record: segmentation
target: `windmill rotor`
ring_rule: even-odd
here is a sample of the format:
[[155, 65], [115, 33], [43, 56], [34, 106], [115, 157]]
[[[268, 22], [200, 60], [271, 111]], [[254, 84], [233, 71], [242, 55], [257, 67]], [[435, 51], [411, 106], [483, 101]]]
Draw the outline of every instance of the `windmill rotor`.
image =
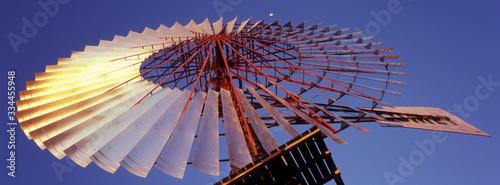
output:
[[[221, 18], [212, 24], [207, 19], [198, 24], [192, 20], [184, 26], [177, 22], [171, 27], [162, 25], [155, 29], [146, 28], [140, 33], [130, 31], [127, 36], [115, 36], [112, 41], [101, 40], [97, 46], [86, 46], [83, 51], [72, 52], [71, 58], [60, 58], [57, 65], [48, 65], [45, 72], [36, 74], [34, 81], [26, 82], [26, 91], [21, 91], [16, 114], [24, 133], [42, 149], [46, 149], [59, 159], [68, 157], [83, 168], [92, 162], [106, 171], [114, 173], [120, 166], [136, 176], [146, 177], [153, 166], [162, 172], [177, 178], [183, 178], [187, 164], [209, 175], [219, 175], [220, 162], [228, 161], [233, 168], [232, 176], [221, 183], [249, 178], [248, 172], [263, 174], [262, 167], [271, 164], [288, 166], [287, 162], [283, 163], [276, 159], [296, 160], [297, 151], [317, 145], [318, 154], [310, 158], [330, 156], [330, 152], [321, 143], [324, 136], [340, 144], [347, 144], [336, 133], [351, 127], [362, 132], [369, 131], [358, 123], [377, 122], [386, 127], [400, 127], [453, 132], [485, 136], [489, 135], [451, 114], [438, 108], [418, 107], [394, 107], [382, 100], [386, 94], [400, 96], [401, 93], [388, 89], [395, 85], [405, 85], [405, 82], [390, 77], [407, 75], [397, 70], [405, 64], [393, 61], [400, 56], [388, 54], [393, 48], [379, 48], [384, 42], [371, 42], [372, 37], [360, 37], [361, 32], [350, 32], [348, 28], [318, 24], [273, 21], [267, 24], [262, 20], [255, 21], [248, 19], [238, 23], [236, 18], [226, 23]], [[319, 181], [316, 174], [287, 180], [300, 182], [305, 181], [320, 184], [333, 179], [341, 185], [340, 176], [331, 158], [325, 158], [325, 164], [319, 164], [318, 174], [327, 171], [331, 177]], [[270, 128], [282, 129], [291, 139], [288, 144], [277, 143]], [[293, 126], [307, 124], [314, 128], [302, 132]], [[227, 159], [220, 158], [219, 147], [227, 148]], [[297, 165], [288, 173], [301, 173]], [[219, 143], [221, 134], [225, 140], [225, 146]]]

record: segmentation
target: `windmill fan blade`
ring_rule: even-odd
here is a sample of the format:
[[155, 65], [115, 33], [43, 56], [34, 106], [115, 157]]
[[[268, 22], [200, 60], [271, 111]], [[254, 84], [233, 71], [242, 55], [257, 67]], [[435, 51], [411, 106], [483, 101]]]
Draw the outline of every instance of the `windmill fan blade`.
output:
[[246, 26], [250, 20], [250, 18], [246, 20], [241, 23], [240, 24], [240, 25], [235, 33], [237, 34], [241, 32], [242, 30], [246, 28]]
[[252, 160], [249, 151], [248, 151], [242, 129], [239, 123], [240, 121], [234, 107], [230, 92], [226, 90], [221, 90], [221, 96], [223, 112], [224, 120], [224, 128], [226, 135], [226, 140], [229, 158], [229, 161], [234, 165], [238, 167], [243, 167], [247, 164], [252, 162]]
[[220, 19], [212, 24], [212, 27], [215, 34], [219, 34], [222, 30], [223, 29], [222, 20], [222, 16]]
[[260, 118], [258, 114], [252, 106], [246, 97], [241, 89], [238, 89], [237, 94], [238, 95], [240, 100], [241, 100], [242, 106], [254, 130], [257, 137], [268, 154], [271, 154], [271, 150], [272, 151], [279, 147], [278, 146], [277, 142], [276, 142], [268, 129]]
[[[56, 85], [51, 87], [45, 87], [38, 89], [27, 90], [26, 93], [30, 93], [28, 98], [19, 101], [29, 102], [29, 108], [23, 109], [18, 111], [18, 117], [21, 127], [28, 136], [29, 132], [37, 128], [42, 127], [57, 120], [79, 111], [81, 109], [63, 109], [63, 107], [69, 106], [87, 99], [111, 89], [119, 83], [119, 79], [124, 78], [129, 78], [138, 74], [136, 73], [126, 73], [97, 79], [94, 83], [90, 82], [86, 83], [82, 81], [78, 82], [65, 83], [60, 85]], [[51, 93], [48, 91], [57, 89], [56, 92]], [[90, 106], [90, 104], [85, 104], [82, 106]], [[72, 89], [69, 87], [75, 87]], [[85, 108], [80, 106], [79, 108]]]
[[237, 19], [237, 17], [231, 21], [227, 23], [226, 32], [226, 34], [232, 33], [233, 31], [233, 29]]
[[[111, 139], [118, 134], [132, 122], [149, 109], [155, 102], [151, 102], [156, 99], [151, 98], [151, 101], [146, 101], [140, 105], [136, 106], [130, 110], [126, 111], [138, 100], [131, 100], [128, 105], [116, 110], [112, 109], [108, 109], [109, 113], [105, 116], [92, 117], [95, 118], [79, 125], [69, 132], [68, 136], [62, 135], [68, 137], [71, 146], [64, 150], [68, 157], [81, 166], [84, 167], [90, 163], [91, 161], [90, 157]], [[119, 112], [114, 112], [118, 110], [124, 110]], [[93, 145], [89, 145], [90, 142]]]
[[180, 24], [177, 21], [170, 29], [173, 31], [178, 33], [180, 35], [178, 36], [189, 38], [189, 37], [193, 37], [194, 36], [189, 30], [185, 28]]
[[138, 176], [142, 177], [146, 177], [152, 167], [156, 161], [166, 143], [176, 126], [176, 124], [180, 117], [183, 108], [185, 103], [189, 97], [190, 92], [186, 90], [181, 93], [163, 114], [159, 120], [152, 126], [146, 134], [135, 146], [128, 154], [123, 160], [120, 164], [128, 171]]
[[202, 29], [203, 33], [207, 34], [212, 35], [214, 34], [212, 29], [208, 20], [208, 18], [206, 18], [205, 21], [197, 25]]
[[300, 135], [286, 119], [274, 109], [273, 109], [271, 105], [260, 96], [252, 87], [246, 86], [246, 87], [250, 92], [258, 101], [264, 108], [276, 121], [292, 138], [294, 138]]
[[[112, 119], [123, 112], [127, 111], [127, 106], [132, 104], [147, 94], [148, 91], [153, 88], [151, 83], [149, 89], [144, 82], [145, 85], [139, 86], [134, 85], [121, 87], [113, 91], [119, 92], [125, 89], [130, 89], [129, 91], [121, 94], [116, 93], [115, 97], [97, 104], [72, 115], [57, 121], [49, 125], [43, 127], [31, 133], [40, 139], [50, 152], [60, 159], [66, 155], [63, 151], [69, 146], [73, 145], [80, 138], [85, 136], [85, 133], [81, 133], [80, 129], [91, 131], [94, 124], [100, 123], [100, 120], [107, 120]], [[46, 135], [43, 138], [42, 135]]]
[[204, 102], [205, 97], [205, 93], [199, 92], [190, 102], [172, 134], [165, 146], [156, 164], [156, 168], [163, 172], [172, 176], [178, 178], [182, 179], [184, 174], [185, 169], [191, 148], [198, 122], [199, 122], [201, 110]]
[[195, 34], [195, 35], [199, 34], [197, 35], [204, 33], [204, 31], [192, 20], [185, 26], [183, 26], [191, 32]]
[[[172, 90], [168, 89], [163, 89], [155, 94], [146, 102], [152, 102], [151, 106], [147, 106], [148, 110], [142, 114], [120, 133], [105, 145], [91, 157], [92, 161], [97, 165], [106, 171], [114, 173], [118, 168], [125, 157], [147, 132], [160, 118], [169, 106], [170, 107], [174, 100], [178, 97], [181, 92], [177, 89]], [[140, 103], [137, 107], [142, 106]]]
[[203, 111], [203, 115], [201, 119], [200, 130], [198, 134], [198, 138], [196, 144], [193, 159], [193, 167], [205, 173], [218, 176], [219, 174], [219, 156], [218, 121], [218, 105], [217, 107], [218, 99], [218, 93], [212, 90], [209, 90], [205, 104], [205, 107]]

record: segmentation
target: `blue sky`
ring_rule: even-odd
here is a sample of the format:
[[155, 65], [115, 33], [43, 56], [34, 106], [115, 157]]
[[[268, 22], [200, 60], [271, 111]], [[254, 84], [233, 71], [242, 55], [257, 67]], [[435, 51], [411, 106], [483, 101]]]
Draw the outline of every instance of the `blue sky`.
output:
[[[267, 1], [257, 0], [157, 1], [99, 1], [95, 0], [79, 1], [59, 0], [59, 10], [48, 18], [48, 22], [38, 25], [36, 33], [30, 33], [27, 43], [20, 44], [16, 51], [7, 38], [8, 33], [22, 35], [23, 16], [32, 21], [32, 16], [43, 10], [36, 1], [17, 0], [1, 0], [0, 5], [0, 51], [4, 76], [0, 84], [6, 87], [7, 70], [16, 70], [17, 89], [25, 90], [24, 82], [33, 80], [35, 73], [44, 71], [45, 65], [57, 65], [57, 58], [69, 57], [72, 51], [82, 51], [85, 45], [97, 45], [101, 39], [110, 40], [116, 35], [125, 35], [131, 30], [141, 33], [145, 26], [156, 29], [160, 24], [171, 26], [177, 21], [185, 26], [191, 19], [201, 23], [207, 17], [212, 23], [222, 16], [226, 22], [238, 16], [240, 22], [250, 17], [254, 20], [263, 19], [267, 21], [281, 18], [284, 22], [294, 18], [298, 22], [311, 19], [310, 23], [324, 22], [324, 26], [337, 24], [341, 27], [352, 27], [375, 35], [374, 41], [385, 41], [384, 47], [395, 48], [392, 53], [402, 55], [398, 61], [407, 63], [401, 70], [408, 72], [408, 76], [399, 79], [406, 81], [407, 86], [389, 88], [403, 92], [404, 97], [386, 96], [385, 101], [397, 106], [422, 106], [437, 107], [448, 110], [492, 136], [484, 137], [447, 133], [433, 139], [431, 131], [394, 128], [380, 128], [377, 123], [361, 124], [371, 132], [362, 133], [354, 129], [347, 129], [338, 135], [350, 144], [340, 146], [328, 140], [328, 145], [346, 184], [389, 184], [383, 174], [393, 174], [400, 177], [397, 184], [500, 184], [497, 177], [500, 172], [500, 142], [497, 115], [500, 109], [500, 86], [485, 87], [480, 78], [500, 83], [500, 65], [497, 57], [500, 39], [497, 35], [500, 31], [498, 7], [500, 3], [496, 1], [425, 1], [411, 0], [347, 1], [291, 1], [277, 0]], [[178, 180], [154, 169], [145, 180], [120, 169], [114, 174], [110, 174], [92, 164], [83, 169], [67, 159], [59, 161], [48, 152], [40, 150], [34, 142], [28, 140], [18, 127], [16, 138], [16, 178], [8, 177], [5, 166], [0, 177], [2, 184], [90, 184], [169, 184], [211, 184], [219, 178], [206, 175], [189, 166], [184, 180]], [[414, 143], [433, 141], [435, 148], [407, 173], [400, 173], [398, 167], [417, 153], [426, 152]], [[6, 165], [8, 139], [5, 131], [1, 131], [0, 155], [3, 159], [2, 167]], [[221, 164], [221, 177], [227, 175], [227, 164]], [[457, 112], [452, 108], [465, 104], [463, 113]], [[478, 86], [483, 86], [481, 99], [476, 92]], [[376, 18], [384, 12], [389, 12], [390, 20], [386, 17]], [[55, 167], [66, 171], [58, 176]], [[8, 129], [4, 122], [1, 130]], [[2, 114], [2, 120], [6, 120], [6, 114]]]

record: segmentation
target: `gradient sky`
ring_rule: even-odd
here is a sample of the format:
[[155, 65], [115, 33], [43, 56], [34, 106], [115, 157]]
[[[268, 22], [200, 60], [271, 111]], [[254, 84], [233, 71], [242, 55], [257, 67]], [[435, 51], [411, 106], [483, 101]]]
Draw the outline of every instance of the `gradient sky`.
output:
[[[99, 1], [95, 0], [79, 1], [73, 0], [59, 6], [59, 10], [28, 39], [28, 43], [19, 45], [16, 53], [6, 36], [9, 32], [22, 36], [23, 16], [32, 21], [33, 15], [42, 10], [37, 1], [17, 0], [0, 0], [0, 49], [3, 77], [0, 82], [5, 90], [8, 70], [16, 70], [17, 89], [25, 90], [24, 82], [34, 80], [35, 73], [44, 71], [45, 65], [57, 65], [57, 58], [69, 57], [72, 51], [82, 51], [85, 45], [97, 45], [101, 39], [110, 40], [116, 35], [126, 35], [130, 30], [140, 32], [146, 27], [155, 29], [161, 24], [171, 27], [176, 21], [184, 25], [192, 19], [199, 24], [207, 17], [212, 23], [222, 16], [226, 22], [237, 16], [240, 22], [250, 17], [254, 20], [264, 19], [268, 22], [281, 17], [282, 22], [295, 18], [296, 23], [311, 19], [310, 23], [324, 22], [323, 26], [337, 24], [341, 27], [351, 27], [375, 35], [374, 41], [385, 41], [384, 47], [394, 48], [392, 54], [401, 55], [399, 62], [405, 62], [406, 66], [400, 70], [408, 72], [408, 76], [401, 79], [408, 83], [403, 87], [393, 86], [389, 88], [404, 93], [404, 98], [388, 95], [384, 100], [396, 106], [419, 106], [438, 107], [452, 112], [466, 121], [493, 136], [483, 137], [450, 133], [441, 135], [445, 140], [435, 144], [435, 149], [423, 158], [421, 163], [410, 174], [402, 174], [397, 171], [402, 159], [407, 160], [411, 155], [423, 151], [414, 142], [432, 140], [432, 131], [397, 128], [380, 128], [377, 123], [361, 124], [371, 132], [363, 133], [349, 128], [338, 135], [350, 144], [340, 146], [327, 139], [328, 145], [346, 184], [388, 184], [384, 175], [390, 173], [400, 176], [404, 182], [394, 184], [444, 184], [465, 185], [476, 184], [495, 185], [500, 184], [500, 138], [500, 128], [497, 117], [500, 112], [500, 85], [481, 89], [481, 93], [489, 95], [485, 98], [477, 99], [476, 90], [482, 84], [478, 78], [489, 79], [500, 84], [500, 65], [498, 59], [500, 25], [498, 21], [500, 3], [496, 1], [432, 1], [406, 0], [352, 1], [328, 0], [306, 1], [264, 0], [150, 1]], [[94, 164], [81, 168], [68, 159], [58, 160], [47, 151], [40, 150], [33, 141], [29, 141], [18, 126], [16, 138], [16, 178], [7, 177], [7, 169], [2, 167], [0, 178], [1, 184], [69, 184], [73, 185], [128, 184], [210, 184], [226, 175], [228, 170], [227, 163], [221, 165], [221, 177], [215, 177], [204, 174], [188, 166], [183, 180], [176, 179], [153, 169], [146, 179], [137, 177], [120, 168], [114, 175], [103, 171]], [[6, 166], [8, 136], [1, 130], [0, 145], [1, 166]], [[466, 102], [470, 104], [463, 114], [453, 110], [453, 106], [462, 105]], [[62, 168], [69, 171], [58, 177], [54, 167]], [[5, 113], [2, 113], [2, 130], [7, 130]], [[390, 20], [385, 17], [377, 19], [381, 12], [390, 12]], [[475, 107], [470, 107], [473, 98], [477, 100]]]

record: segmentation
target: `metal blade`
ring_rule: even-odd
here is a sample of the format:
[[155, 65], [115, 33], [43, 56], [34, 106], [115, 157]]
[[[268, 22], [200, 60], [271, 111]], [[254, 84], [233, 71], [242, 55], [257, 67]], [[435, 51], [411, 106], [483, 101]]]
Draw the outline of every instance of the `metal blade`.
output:
[[91, 158], [95, 163], [96, 165], [109, 172], [114, 173], [120, 165], [120, 163], [131, 150], [160, 118], [161, 116], [166, 110], [181, 93], [182, 92], [177, 89], [170, 91], [170, 89], [166, 89], [158, 96], [162, 96], [150, 109], [134, 121], [115, 137], [93, 154]]
[[223, 29], [222, 22], [222, 17], [216, 22], [212, 23], [213, 31], [214, 29], [214, 34], [219, 34], [222, 30]]
[[[126, 100], [133, 98], [135, 99], [137, 95], [143, 96], [147, 94], [146, 90], [150, 91], [149, 90], [153, 88], [153, 84], [142, 81], [130, 85], [118, 88], [114, 90], [101, 95], [99, 96], [109, 96], [109, 99], [105, 98], [93, 98], [89, 100], [98, 101], [99, 103], [70, 115], [45, 126], [39, 128], [29, 133], [34, 141], [41, 146], [46, 141], [53, 137], [54, 137], [91, 118], [95, 115], [103, 112], [117, 105]], [[61, 158], [65, 155], [61, 156], [55, 156]]]
[[207, 34], [212, 35], [214, 34], [212, 29], [210, 25], [210, 21], [209, 23], [208, 18], [207, 18], [204, 20], [205, 21], [197, 25], [203, 30], [203, 33]]
[[200, 127], [194, 153], [192, 166], [197, 169], [205, 173], [212, 175], [219, 176], [219, 139], [218, 133], [219, 129], [218, 116], [218, 93], [212, 90], [209, 90], [205, 104], [205, 107], [203, 111], [203, 115], [201, 119]]
[[234, 32], [233, 31], [233, 29], [237, 19], [237, 17], [234, 18], [236, 19], [231, 20], [233, 21], [228, 22], [226, 26], [227, 26], [226, 29], [226, 34]]
[[230, 92], [221, 88], [221, 96], [223, 108], [224, 126], [226, 137], [227, 146], [228, 150], [229, 160], [232, 164], [240, 168], [243, 167], [252, 161], [243, 133], [231, 96]]
[[251, 124], [253, 129], [254, 129], [255, 133], [263, 147], [268, 154], [272, 154], [270, 153], [279, 146], [273, 137], [268, 129], [260, 118], [260, 117], [248, 100], [241, 89], [238, 89], [237, 94], [238, 95], [245, 113]]
[[246, 87], [249, 91], [258, 101], [264, 108], [287, 133], [293, 138], [294, 138], [300, 135], [286, 119], [279, 113], [266, 101], [251, 87], [250, 86], [246, 86]]
[[185, 28], [192, 32], [195, 32], [192, 34], [196, 35], [199, 35], [200, 33], [204, 33], [202, 29], [191, 19], [191, 21], [185, 26], [183, 27]]
[[236, 32], [237, 33], [239, 33], [243, 30], [250, 20], [250, 18], [246, 20], [241, 23]]
[[201, 116], [200, 116], [204, 101], [205, 97], [205, 92], [198, 92], [196, 96], [190, 101], [188, 106], [185, 111], [177, 126], [173, 132], [170, 138], [167, 142], [159, 158], [157, 159], [155, 167], [164, 173], [165, 173], [174, 177], [182, 179], [186, 168], [187, 162], [194, 138], [197, 126], [199, 122]]
[[190, 93], [187, 89], [179, 95], [169, 108], [165, 111], [161, 117], [146, 134], [135, 146], [128, 154], [123, 160], [120, 164], [128, 171], [133, 174], [142, 177], [146, 177], [152, 167], [157, 159], [171, 134], [175, 127], [180, 117], [182, 111]]
[[173, 31], [178, 33], [180, 37], [192, 37], [194, 36], [189, 30], [185, 28], [180, 24], [177, 21], [170, 29]]
[[90, 157], [113, 138], [121, 132], [140, 116], [152, 107], [160, 98], [161, 93], [155, 93], [154, 95], [146, 99], [136, 106], [132, 107], [138, 100], [134, 99], [126, 100], [121, 106], [102, 113], [69, 130], [61, 135], [62, 139], [66, 140], [71, 145], [62, 145], [65, 146], [70, 146], [63, 152], [76, 163], [84, 167], [90, 163], [91, 161]]

